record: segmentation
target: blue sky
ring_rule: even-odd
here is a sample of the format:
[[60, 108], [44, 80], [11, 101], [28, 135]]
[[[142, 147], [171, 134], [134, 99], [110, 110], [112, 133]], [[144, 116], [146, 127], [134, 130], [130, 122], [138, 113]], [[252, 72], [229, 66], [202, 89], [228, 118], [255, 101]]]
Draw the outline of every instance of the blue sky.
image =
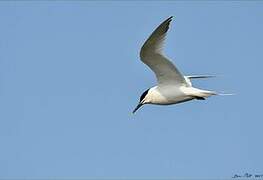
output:
[[[262, 116], [263, 38], [263, 3], [259, 1], [249, 2], [216, 2], [200, 1], [178, 2], [174, 1], [160, 2], [113, 2], [86, 2], [82, 1], [74, 2], [52, 1], [33, 2], [5, 1], [0, 3], [0, 143], [0, 178], [48, 178], [53, 177], [90, 178], [94, 177], [169, 178], [219, 178], [228, 178], [236, 174], [263, 174]], [[139, 59], [140, 47], [153, 30], [165, 19], [172, 15], [176, 16], [173, 20], [169, 31], [165, 48], [165, 52], [184, 74], [215, 74], [217, 78], [193, 81], [195, 86], [206, 89], [236, 93], [236, 96], [212, 97], [205, 101], [193, 101], [177, 105], [167, 106], [146, 105], [134, 115], [131, 114], [142, 92], [156, 83], [154, 75]]]

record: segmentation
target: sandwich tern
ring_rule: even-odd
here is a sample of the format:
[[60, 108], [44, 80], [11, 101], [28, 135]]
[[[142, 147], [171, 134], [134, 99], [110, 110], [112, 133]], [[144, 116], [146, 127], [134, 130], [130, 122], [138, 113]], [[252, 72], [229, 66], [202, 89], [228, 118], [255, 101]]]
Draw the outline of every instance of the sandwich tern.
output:
[[191, 79], [202, 78], [209, 78], [214, 76], [199, 75], [193, 76], [184, 76], [168, 58], [163, 55], [162, 50], [168, 29], [169, 29], [169, 25], [172, 20], [173, 16], [171, 16], [160, 24], [153, 32], [143, 45], [140, 51], [140, 57], [141, 61], [145, 64], [154, 72], [157, 79], [157, 85], [144, 91], [140, 98], [139, 103], [133, 111], [134, 114], [139, 108], [145, 104], [170, 105], [184, 102], [196, 99], [199, 100], [204, 100], [208, 97], [215, 95], [222, 95], [212, 91], [199, 89], [192, 86]]

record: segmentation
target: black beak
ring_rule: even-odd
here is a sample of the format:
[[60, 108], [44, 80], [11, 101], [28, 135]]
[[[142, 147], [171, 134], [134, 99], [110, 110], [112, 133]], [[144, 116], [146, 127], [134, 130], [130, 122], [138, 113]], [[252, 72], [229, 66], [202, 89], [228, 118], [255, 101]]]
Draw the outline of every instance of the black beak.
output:
[[141, 103], [139, 103], [133, 111], [134, 114], [143, 104]]

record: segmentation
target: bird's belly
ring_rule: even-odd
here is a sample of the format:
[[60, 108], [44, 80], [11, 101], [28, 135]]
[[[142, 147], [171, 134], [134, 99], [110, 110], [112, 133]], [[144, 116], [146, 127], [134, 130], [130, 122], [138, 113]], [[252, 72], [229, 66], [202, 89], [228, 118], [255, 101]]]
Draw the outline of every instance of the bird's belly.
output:
[[174, 96], [176, 97], [171, 97], [167, 98], [155, 103], [155, 104], [164, 105], [176, 104], [188, 101], [193, 99], [193, 97], [185, 96]]
[[177, 88], [167, 88], [167, 89], [160, 91], [159, 92], [159, 97], [154, 103], [154, 104], [165, 105], [175, 104], [180, 103], [191, 100], [194, 98], [192, 97], [187, 95], [181, 91]]
[[193, 97], [187, 96], [183, 96], [181, 97], [176, 97], [172, 99], [170, 99], [168, 100], [168, 104], [166, 105], [172, 104], [176, 104], [188, 101], [193, 99]]

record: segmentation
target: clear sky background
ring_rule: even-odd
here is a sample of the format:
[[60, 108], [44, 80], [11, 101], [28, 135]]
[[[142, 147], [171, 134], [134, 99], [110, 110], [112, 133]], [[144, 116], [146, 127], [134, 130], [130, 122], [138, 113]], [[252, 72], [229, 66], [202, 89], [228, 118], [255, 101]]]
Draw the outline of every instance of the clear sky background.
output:
[[[235, 174], [263, 174], [263, 146], [262, 142], [263, 132], [262, 103], [263, 93], [263, 5], [262, 1], [248, 2], [178, 2], [174, 1], [162, 2], [105, 2], [86, 2], [82, 1], [74, 2], [52, 1], [32, 2], [6, 1], [0, 3], [0, 178], [21, 178], [80, 177], [119, 177], [164, 178], [181, 177], [188, 178], [231, 177]], [[172, 15], [176, 16], [173, 20], [168, 34], [165, 52], [184, 74], [212, 74], [220, 77], [203, 80], [195, 80], [194, 85], [201, 88], [226, 92], [235, 92], [236, 96], [224, 96], [212, 97], [204, 101], [193, 101], [177, 105], [167, 106], [146, 105], [134, 115], [131, 113], [143, 91], [157, 84], [154, 75], [139, 59], [140, 47], [153, 30], [165, 19]]]

